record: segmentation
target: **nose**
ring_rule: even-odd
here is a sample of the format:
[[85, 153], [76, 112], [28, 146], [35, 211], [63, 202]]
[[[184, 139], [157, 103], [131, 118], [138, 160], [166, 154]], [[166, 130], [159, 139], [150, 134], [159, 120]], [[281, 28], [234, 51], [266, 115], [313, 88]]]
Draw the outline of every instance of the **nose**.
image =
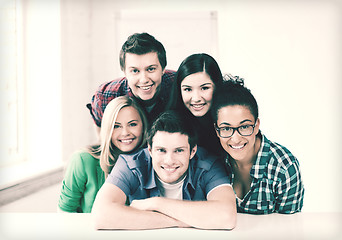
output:
[[126, 136], [130, 134], [129, 129], [125, 126], [123, 127], [122, 128], [121, 135]]
[[165, 153], [164, 160], [164, 164], [171, 165], [173, 164], [173, 158], [171, 153], [167, 153], [166, 155]]
[[197, 102], [199, 102], [201, 99], [201, 93], [200, 95], [199, 91], [195, 90], [192, 92], [192, 96], [190, 97], [192, 97], [192, 101]]
[[233, 134], [230, 138], [231, 141], [235, 143], [239, 143], [241, 139], [241, 135], [239, 134], [237, 130], [235, 130]]
[[142, 82], [143, 84], [148, 82], [149, 80], [148, 76], [148, 72], [144, 71], [141, 71], [140, 80], [141, 84]]

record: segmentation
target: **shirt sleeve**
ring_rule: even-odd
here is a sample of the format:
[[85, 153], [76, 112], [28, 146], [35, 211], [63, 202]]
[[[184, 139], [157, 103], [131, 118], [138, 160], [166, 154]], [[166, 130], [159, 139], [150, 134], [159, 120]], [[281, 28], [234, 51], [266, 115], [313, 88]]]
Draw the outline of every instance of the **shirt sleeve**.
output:
[[95, 123], [98, 127], [101, 127], [101, 123], [104, 111], [108, 103], [113, 99], [119, 96], [127, 94], [128, 90], [125, 86], [125, 81], [124, 83], [125, 78], [119, 78], [112, 81], [101, 84], [96, 91], [92, 98], [91, 104], [91, 108], [90, 112], [93, 119]]
[[84, 164], [80, 152], [78, 152], [73, 154], [70, 161], [65, 174], [63, 181], [60, 195], [58, 203], [58, 207], [63, 211], [68, 212], [81, 212], [81, 199], [84, 193], [87, 179], [84, 168]]
[[[107, 84], [101, 84], [95, 93], [92, 98], [91, 105], [91, 110], [90, 112], [93, 119], [95, 123], [98, 127], [101, 127], [101, 123], [105, 107], [107, 106], [108, 102], [114, 98], [114, 96], [109, 93], [108, 92], [107, 88], [109, 87], [110, 83], [105, 83]], [[107, 90], [107, 95], [106, 93]]]
[[210, 191], [217, 187], [221, 185], [231, 185], [230, 181], [225, 170], [223, 163], [216, 159], [209, 170], [204, 174], [203, 179], [204, 180], [206, 196], [208, 195]]
[[275, 198], [276, 203], [275, 206], [275, 211], [279, 213], [293, 213], [301, 211], [303, 205], [304, 189], [298, 164], [295, 158], [295, 160], [286, 170], [283, 174], [281, 182], [275, 190], [276, 191]]
[[139, 183], [137, 179], [130, 168], [128, 167], [127, 163], [124, 158], [120, 155], [116, 163], [111, 172], [108, 176], [106, 180], [107, 183], [110, 183], [115, 185], [121, 189], [125, 194], [127, 196], [131, 195], [133, 191], [134, 186], [138, 185]]

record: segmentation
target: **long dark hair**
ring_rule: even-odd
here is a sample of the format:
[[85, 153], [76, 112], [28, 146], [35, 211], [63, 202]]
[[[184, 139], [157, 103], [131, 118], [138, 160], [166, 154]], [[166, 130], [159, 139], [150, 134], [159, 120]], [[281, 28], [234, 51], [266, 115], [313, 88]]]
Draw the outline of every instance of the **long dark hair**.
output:
[[205, 53], [196, 53], [198, 54], [193, 54], [187, 57], [180, 65], [177, 71], [176, 79], [173, 83], [169, 101], [166, 109], [179, 111], [184, 113], [189, 112], [184, 105], [181, 94], [181, 82], [188, 76], [195, 73], [202, 72], [207, 73], [215, 85], [215, 90], [223, 81], [222, 74], [218, 64], [215, 59], [211, 56]]

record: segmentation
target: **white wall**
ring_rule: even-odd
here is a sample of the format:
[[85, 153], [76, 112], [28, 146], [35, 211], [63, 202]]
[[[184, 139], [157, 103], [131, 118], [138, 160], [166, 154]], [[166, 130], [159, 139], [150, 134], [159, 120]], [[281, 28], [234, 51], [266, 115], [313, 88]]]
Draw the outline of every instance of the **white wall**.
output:
[[24, 77], [26, 81], [25, 90], [27, 107], [26, 112], [27, 148], [27, 157], [29, 161], [37, 161], [35, 168], [41, 167], [50, 163], [54, 162], [54, 165], [60, 165], [61, 153], [61, 86], [60, 82], [61, 78], [60, 53], [60, 19], [59, 17], [60, 11], [58, 2], [49, 3], [38, 0], [32, 0], [23, 3], [25, 27], [23, 36], [25, 40], [23, 59], [24, 63]]
[[[115, 36], [116, 24], [116, 14], [122, 10], [159, 11], [197, 11], [212, 10], [218, 12], [218, 52], [217, 59], [223, 72], [228, 72], [246, 78], [246, 84], [256, 96], [260, 107], [261, 129], [269, 138], [286, 146], [296, 155], [300, 163], [305, 186], [304, 211], [341, 211], [340, 163], [341, 149], [341, 97], [339, 93], [341, 89], [341, 6], [340, 1], [260, 1], [214, 1], [157, 1], [119, 0], [115, 1], [103, 0], [61, 0], [62, 33], [63, 123], [63, 148], [65, 157], [77, 148], [94, 142], [94, 134], [89, 114], [84, 106], [89, 101], [97, 86], [101, 83], [122, 75], [117, 71], [118, 47]], [[163, 40], [164, 45], [173, 44]]]

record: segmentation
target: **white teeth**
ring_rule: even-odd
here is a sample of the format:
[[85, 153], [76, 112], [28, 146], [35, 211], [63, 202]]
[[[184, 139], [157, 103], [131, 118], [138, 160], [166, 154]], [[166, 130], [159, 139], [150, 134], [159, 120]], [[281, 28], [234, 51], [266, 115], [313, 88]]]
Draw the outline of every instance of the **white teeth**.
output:
[[150, 90], [151, 88], [151, 86], [141, 86], [140, 88], [143, 90]]
[[119, 140], [123, 143], [130, 143], [134, 140], [132, 139], [129, 139], [125, 140]]
[[201, 108], [205, 105], [203, 104], [192, 104], [192, 107], [195, 108]]
[[236, 146], [231, 145], [232, 148], [235, 149], [240, 149], [244, 147], [244, 145]]
[[166, 167], [161, 167], [165, 170], [171, 172], [175, 171], [177, 168], [176, 166], [176, 168]]

